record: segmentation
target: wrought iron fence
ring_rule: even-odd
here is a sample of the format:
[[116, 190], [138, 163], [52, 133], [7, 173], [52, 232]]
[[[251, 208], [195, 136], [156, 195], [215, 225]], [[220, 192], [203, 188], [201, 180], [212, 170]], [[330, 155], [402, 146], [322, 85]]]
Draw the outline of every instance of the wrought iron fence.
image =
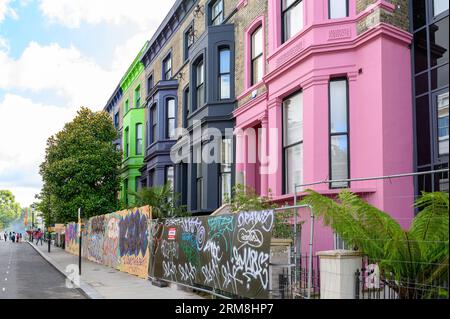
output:
[[380, 269], [377, 264], [373, 263], [364, 262], [362, 268], [355, 273], [355, 299], [449, 299], [448, 274], [448, 264], [446, 273], [438, 278], [430, 279], [430, 276], [421, 275], [414, 278], [405, 277]]

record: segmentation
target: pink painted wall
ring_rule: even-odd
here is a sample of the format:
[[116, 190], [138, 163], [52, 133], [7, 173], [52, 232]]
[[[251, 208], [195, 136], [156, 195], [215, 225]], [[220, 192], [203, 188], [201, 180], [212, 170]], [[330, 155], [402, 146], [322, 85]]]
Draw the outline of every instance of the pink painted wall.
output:
[[[269, 10], [267, 26], [269, 30], [269, 51], [267, 57], [269, 66], [264, 81], [268, 89], [267, 95], [247, 103], [235, 112], [236, 126], [244, 129], [267, 116], [268, 127], [278, 129], [280, 133], [277, 138], [270, 137], [268, 141], [269, 155], [280, 164], [275, 172], [268, 174], [266, 183], [279, 203], [292, 202], [293, 195], [282, 195], [282, 100], [297, 90], [303, 89], [304, 158], [303, 162], [304, 184], [329, 179], [329, 165], [328, 88], [330, 77], [347, 76], [349, 85], [350, 157], [350, 178], [360, 178], [413, 172], [413, 147], [410, 51], [408, 45], [411, 41], [411, 35], [390, 25], [381, 24], [358, 36], [356, 32], [356, 24], [359, 17], [355, 13], [355, 1], [350, 1], [350, 16], [344, 19], [328, 20], [328, 1], [306, 0], [304, 9], [305, 15], [305, 28], [281, 46], [280, 35], [280, 0], [269, 0]], [[362, 195], [368, 202], [389, 213], [399, 221], [404, 228], [408, 227], [413, 216], [412, 209], [414, 190], [412, 177], [394, 180], [354, 182], [349, 190]], [[333, 249], [333, 233], [317, 221], [314, 251]], [[302, 212], [300, 218], [306, 221], [302, 234], [302, 252], [306, 252], [309, 238], [309, 213]], [[330, 190], [326, 183], [311, 188], [330, 195], [336, 194], [340, 190]], [[255, 180], [253, 175], [246, 181], [252, 187]], [[237, 152], [249, 153], [243, 145]], [[375, 5], [381, 6], [386, 5], [384, 1], [378, 1]], [[245, 165], [238, 165], [238, 169], [245, 170]]]

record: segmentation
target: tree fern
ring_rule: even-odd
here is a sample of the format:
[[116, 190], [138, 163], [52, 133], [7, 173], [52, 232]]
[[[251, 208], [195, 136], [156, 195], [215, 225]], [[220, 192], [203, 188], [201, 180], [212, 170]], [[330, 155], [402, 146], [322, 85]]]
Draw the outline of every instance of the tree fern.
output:
[[[448, 247], [449, 231], [448, 194], [442, 193], [423, 193], [414, 206], [421, 211], [414, 220], [409, 230], [405, 230], [389, 215], [372, 206], [354, 194], [346, 190], [342, 191], [335, 200], [319, 194], [311, 190], [307, 190], [308, 195], [301, 203], [311, 205], [316, 216], [322, 218], [325, 225], [330, 226], [346, 242], [356, 247], [373, 261], [378, 262], [385, 272], [393, 274], [396, 281], [401, 278], [414, 281], [421, 278], [430, 283], [434, 280], [448, 276], [448, 259], [449, 251]], [[396, 289], [400, 295], [404, 293], [400, 286]]]

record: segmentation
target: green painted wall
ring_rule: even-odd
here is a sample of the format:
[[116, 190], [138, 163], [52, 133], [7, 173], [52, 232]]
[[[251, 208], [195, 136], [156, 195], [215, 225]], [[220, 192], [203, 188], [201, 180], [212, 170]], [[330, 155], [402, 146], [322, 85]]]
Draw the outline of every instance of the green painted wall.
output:
[[[122, 179], [120, 195], [120, 200], [124, 203], [131, 206], [136, 202], [134, 196], [127, 194], [130, 192], [136, 192], [138, 183], [141, 175], [139, 170], [143, 165], [145, 154], [145, 138], [146, 134], [145, 129], [145, 77], [144, 66], [140, 61], [140, 57], [148, 44], [146, 43], [121, 81], [121, 87], [123, 91], [123, 96], [122, 98], [123, 108], [122, 142], [123, 158], [121, 173]], [[137, 154], [137, 124], [142, 124], [142, 147], [141, 154]], [[127, 143], [129, 151], [127, 153]]]
[[[136, 192], [137, 190], [136, 186], [141, 175], [139, 170], [143, 165], [145, 153], [145, 108], [131, 108], [125, 115], [123, 121], [123, 155], [122, 170], [121, 174], [122, 178], [121, 193], [121, 200], [125, 203], [132, 205], [134, 204], [134, 196], [127, 194], [126, 190], [128, 187], [128, 192]], [[141, 124], [142, 131], [141, 154], [137, 154], [137, 124]], [[127, 147], [129, 151], [127, 153]]]

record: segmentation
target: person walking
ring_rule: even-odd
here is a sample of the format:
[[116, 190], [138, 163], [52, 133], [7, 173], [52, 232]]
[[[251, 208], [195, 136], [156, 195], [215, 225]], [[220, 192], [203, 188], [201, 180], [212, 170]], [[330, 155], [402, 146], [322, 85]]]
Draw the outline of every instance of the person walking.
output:
[[15, 232], [13, 232], [11, 238], [12, 242], [15, 243], [16, 237]]
[[43, 235], [41, 231], [39, 230], [38, 229], [36, 236], [37, 236], [37, 240], [36, 244], [37, 246], [40, 240], [41, 243], [41, 247], [43, 244], [42, 235]]
[[6, 231], [5, 231], [3, 235], [5, 240], [6, 243], [7, 241], [7, 236], [8, 238]]

